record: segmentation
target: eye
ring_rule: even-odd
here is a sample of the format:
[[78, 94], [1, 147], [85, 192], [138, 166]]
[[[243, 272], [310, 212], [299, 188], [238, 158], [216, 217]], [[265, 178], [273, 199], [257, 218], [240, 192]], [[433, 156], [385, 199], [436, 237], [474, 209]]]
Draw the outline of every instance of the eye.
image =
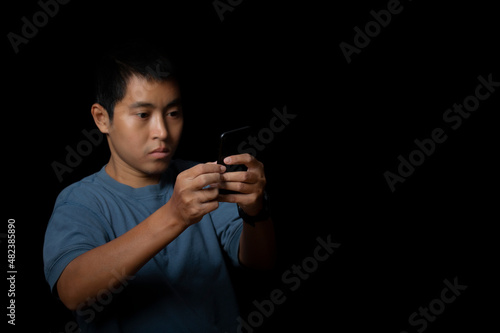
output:
[[148, 114], [143, 112], [144, 113], [137, 113], [137, 116], [142, 119], [144, 119], [148, 117]]
[[180, 111], [176, 110], [175, 111], [171, 111], [166, 114], [167, 117], [177, 118], [180, 117], [181, 113]]

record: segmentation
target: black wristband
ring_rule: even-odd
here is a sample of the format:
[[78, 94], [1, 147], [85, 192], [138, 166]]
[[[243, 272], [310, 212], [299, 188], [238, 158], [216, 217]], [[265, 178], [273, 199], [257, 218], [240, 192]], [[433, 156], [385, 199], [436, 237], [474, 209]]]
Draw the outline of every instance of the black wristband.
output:
[[242, 208], [238, 205], [238, 211], [239, 215], [243, 220], [244, 222], [254, 226], [256, 222], [260, 222], [269, 219], [270, 215], [270, 205], [269, 198], [267, 194], [268, 193], [264, 191], [263, 200], [263, 205], [261, 210], [257, 215], [251, 216], [244, 212]]

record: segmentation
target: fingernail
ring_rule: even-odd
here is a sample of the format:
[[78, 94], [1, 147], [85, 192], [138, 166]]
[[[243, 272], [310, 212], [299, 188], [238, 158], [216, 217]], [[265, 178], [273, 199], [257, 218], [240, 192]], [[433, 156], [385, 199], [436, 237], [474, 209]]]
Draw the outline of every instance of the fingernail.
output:
[[230, 157], [226, 157], [224, 160], [224, 163], [229, 164], [231, 163], [231, 158]]
[[226, 171], [226, 167], [223, 165], [221, 165], [220, 168], [221, 172], [225, 172]]

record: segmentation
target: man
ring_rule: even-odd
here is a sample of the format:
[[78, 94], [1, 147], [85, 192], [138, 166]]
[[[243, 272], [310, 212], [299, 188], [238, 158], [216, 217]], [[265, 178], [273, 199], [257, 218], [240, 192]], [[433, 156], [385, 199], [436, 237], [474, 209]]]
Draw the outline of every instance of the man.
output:
[[[44, 248], [45, 275], [53, 291], [69, 309], [73, 311], [83, 332], [235, 332], [237, 323], [238, 309], [225, 262], [257, 269], [273, 267], [275, 257], [274, 227], [267, 211], [264, 189], [266, 182], [262, 163], [247, 154], [230, 156], [224, 161], [228, 165], [244, 164], [249, 170], [242, 172], [225, 172], [227, 167], [214, 163], [199, 164], [171, 159], [179, 142], [183, 126], [183, 113], [178, 82], [168, 61], [155, 51], [136, 46], [127, 46], [105, 58], [97, 75], [97, 102], [90, 107], [93, 118], [100, 131], [106, 135], [111, 154], [109, 161], [100, 171], [68, 187], [58, 196], [46, 233]], [[219, 194], [219, 189], [236, 190], [237, 194]]]

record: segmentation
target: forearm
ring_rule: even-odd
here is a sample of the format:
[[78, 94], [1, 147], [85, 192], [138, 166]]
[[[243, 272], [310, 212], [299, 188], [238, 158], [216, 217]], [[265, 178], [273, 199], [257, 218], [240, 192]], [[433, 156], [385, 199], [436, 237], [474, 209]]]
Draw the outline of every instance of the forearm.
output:
[[270, 269], [274, 267], [276, 259], [276, 245], [273, 221], [270, 219], [255, 223], [255, 226], [252, 226], [247, 223], [243, 223], [243, 229], [240, 237], [239, 260], [244, 266], [255, 269]]
[[116, 287], [132, 276], [155, 255], [185, 230], [186, 226], [176, 221], [169, 213], [168, 204], [159, 209], [154, 213], [135, 227], [119, 237], [101, 246], [95, 248], [81, 255], [68, 264], [58, 280], [57, 285], [59, 296], [63, 302], [69, 309], [74, 310], [86, 302], [88, 298], [95, 298], [100, 291]]

